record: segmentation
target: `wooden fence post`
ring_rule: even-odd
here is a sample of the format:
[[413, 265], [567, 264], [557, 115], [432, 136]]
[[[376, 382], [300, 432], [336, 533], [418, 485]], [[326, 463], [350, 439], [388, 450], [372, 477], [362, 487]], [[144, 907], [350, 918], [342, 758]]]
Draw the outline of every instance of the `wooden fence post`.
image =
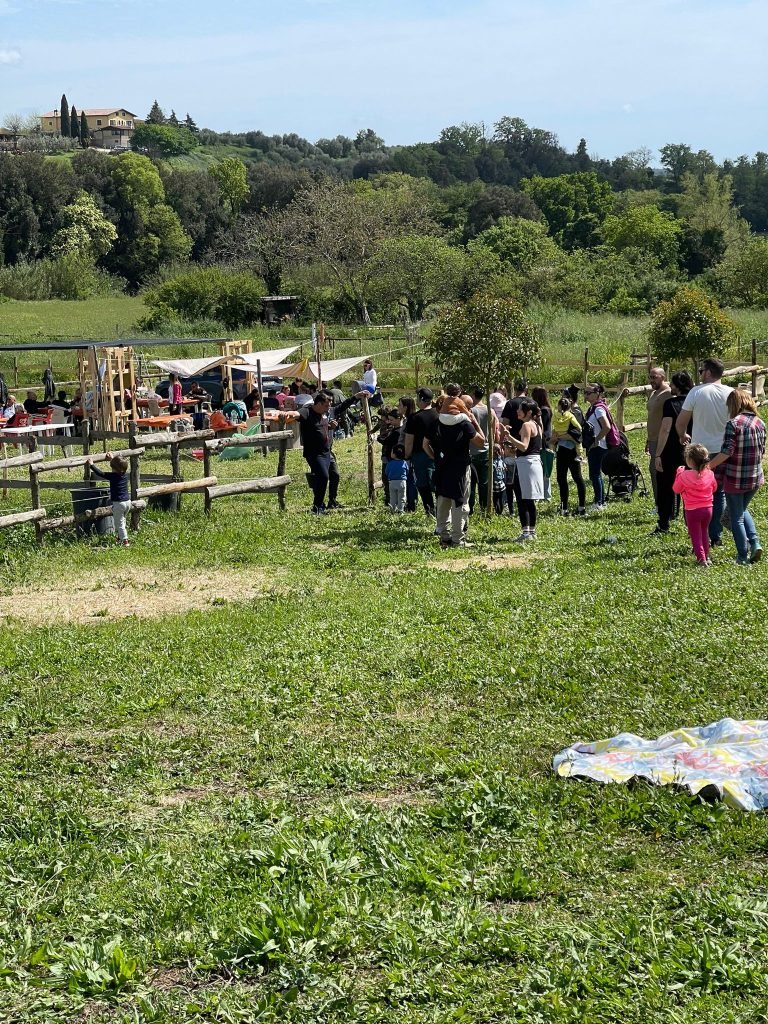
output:
[[368, 395], [362, 397], [363, 414], [366, 432], [368, 492], [368, 501], [370, 505], [375, 504], [375, 481], [374, 468], [373, 435], [372, 425]]
[[170, 455], [173, 481], [178, 482], [182, 480], [180, 464], [180, 457], [179, 442], [172, 442], [170, 446]]
[[[287, 451], [287, 439], [283, 438], [280, 442], [279, 449], [277, 471], [277, 476], [281, 477], [285, 475]], [[278, 503], [281, 511], [285, 511], [286, 507], [286, 502], [285, 498], [286, 492], [286, 487], [282, 486], [278, 491]], [[278, 416], [278, 429], [284, 432], [286, 421], [285, 416]]]
[[415, 360], [414, 368], [415, 384], [415, 390], [418, 391], [419, 389], [419, 372], [420, 366], [418, 356]]
[[13, 361], [14, 389], [18, 389], [19, 384], [18, 365], [18, 357], [14, 354]]
[[589, 350], [587, 346], [584, 351], [583, 378], [583, 387], [585, 390], [589, 381]]
[[758, 372], [755, 368], [757, 365], [757, 340], [753, 338], [751, 344], [751, 360], [753, 368], [751, 374], [751, 394], [753, 399], [757, 397], [757, 388]]
[[[129, 479], [130, 487], [130, 497], [132, 505], [131, 510], [131, 526], [132, 530], [138, 530], [140, 525], [140, 509], [134, 507], [134, 503], [138, 501], [138, 491], [140, 487], [140, 457], [129, 458], [130, 466], [130, 475]], [[129, 423], [129, 437], [128, 442], [129, 448], [134, 448], [138, 447], [137, 434], [138, 430], [136, 422]]]
[[628, 372], [625, 370], [622, 374], [620, 386], [619, 396], [617, 404], [617, 413], [616, 420], [619, 431], [623, 432], [625, 425], [625, 390], [628, 384]]

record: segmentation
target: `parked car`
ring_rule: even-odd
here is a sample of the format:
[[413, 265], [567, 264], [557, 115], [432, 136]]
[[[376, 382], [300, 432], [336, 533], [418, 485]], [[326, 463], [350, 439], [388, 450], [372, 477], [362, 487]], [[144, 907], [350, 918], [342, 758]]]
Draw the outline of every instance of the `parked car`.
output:
[[[181, 379], [182, 391], [183, 395], [187, 395], [193, 384], [198, 383], [211, 397], [211, 403], [214, 408], [221, 408], [224, 402], [222, 381], [220, 372], [217, 367], [207, 372]], [[233, 391], [236, 398], [244, 399], [246, 395], [246, 376], [242, 371], [232, 370], [232, 377]], [[264, 390], [279, 389], [282, 385], [282, 381], [274, 377], [264, 377], [262, 382]], [[163, 399], [167, 399], [169, 391], [169, 379], [159, 381], [155, 389], [158, 395]]]

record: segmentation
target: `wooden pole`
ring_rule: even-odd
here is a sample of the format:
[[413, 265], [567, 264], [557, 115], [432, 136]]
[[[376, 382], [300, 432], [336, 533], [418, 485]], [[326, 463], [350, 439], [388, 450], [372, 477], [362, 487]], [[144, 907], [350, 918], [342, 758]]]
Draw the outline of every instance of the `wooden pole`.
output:
[[[751, 394], [754, 400], [757, 396], [757, 392], [758, 370], [753, 368], [751, 375]], [[753, 337], [751, 344], [751, 360], [753, 367], [757, 367], [757, 341]]]
[[628, 373], [624, 370], [622, 377], [617, 404], [617, 413], [616, 420], [618, 429], [623, 433], [625, 425], [625, 395], [628, 383]]
[[374, 442], [368, 395], [364, 395], [361, 400], [363, 409], [363, 415], [366, 432], [368, 493], [368, 502], [371, 506], [375, 504], [375, 484], [373, 444]]
[[589, 350], [587, 346], [584, 351], [583, 376], [583, 387], [585, 390], [589, 381]]
[[[257, 387], [259, 402], [260, 433], [264, 434], [266, 431], [266, 423], [264, 406], [263, 387], [263, 381], [261, 365], [261, 360], [257, 360]], [[267, 453], [265, 448], [263, 455], [266, 459]]]
[[180, 464], [180, 458], [179, 443], [171, 443], [170, 448], [170, 455], [173, 480], [177, 482], [182, 480]]
[[[277, 469], [277, 475], [280, 477], [285, 475], [288, 438], [283, 438], [280, 442]], [[286, 506], [286, 502], [285, 498], [286, 492], [286, 487], [281, 487], [278, 491], [278, 502], [280, 510], [285, 512]], [[283, 432], [285, 429], [286, 419], [284, 415], [278, 416], [278, 423], [279, 431]]]
[[420, 366], [418, 356], [415, 360], [414, 370], [415, 382], [415, 390], [418, 391], [419, 387], [419, 372]]
[[13, 361], [14, 389], [18, 389], [19, 384], [18, 373], [18, 357], [14, 354]]

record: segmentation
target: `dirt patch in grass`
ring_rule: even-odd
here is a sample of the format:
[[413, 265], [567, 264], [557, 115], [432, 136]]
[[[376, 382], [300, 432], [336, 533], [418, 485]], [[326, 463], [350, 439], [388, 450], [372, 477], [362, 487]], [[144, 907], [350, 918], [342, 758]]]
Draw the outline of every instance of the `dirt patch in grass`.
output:
[[162, 574], [157, 579], [153, 570], [125, 567], [111, 575], [111, 570], [105, 572], [105, 578], [98, 579], [99, 569], [94, 570], [92, 586], [56, 586], [44, 588], [28, 586], [17, 588], [0, 596], [0, 620], [18, 620], [36, 624], [91, 623], [128, 617], [151, 618], [219, 607], [231, 603], [235, 594], [237, 601], [245, 601], [280, 591], [274, 580], [274, 572], [253, 569], [243, 573], [209, 571], [201, 574], [186, 573], [171, 586]]
[[31, 736], [30, 742], [33, 749], [56, 751], [65, 750], [80, 746], [90, 745], [99, 751], [112, 744], [117, 739], [139, 735], [149, 736], [159, 741], [167, 740], [172, 741], [197, 734], [201, 727], [188, 723], [144, 722], [128, 724], [124, 727], [104, 729], [90, 728], [69, 730], [63, 729]]
[[543, 556], [535, 554], [486, 554], [467, 557], [449, 559], [414, 565], [397, 565], [380, 568], [380, 572], [388, 574], [422, 572], [426, 569], [433, 569], [451, 572], [461, 572], [470, 568], [484, 568], [492, 571], [496, 571], [510, 568], [525, 568]]

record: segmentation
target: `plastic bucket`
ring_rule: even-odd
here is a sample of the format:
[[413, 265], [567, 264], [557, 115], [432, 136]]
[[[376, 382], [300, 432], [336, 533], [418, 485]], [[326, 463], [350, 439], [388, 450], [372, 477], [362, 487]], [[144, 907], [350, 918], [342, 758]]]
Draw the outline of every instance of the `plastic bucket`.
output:
[[[111, 505], [108, 488], [92, 487], [90, 488], [73, 488], [71, 492], [73, 509], [75, 515], [83, 514], [87, 511]], [[76, 525], [76, 536], [83, 537], [94, 535], [106, 535], [114, 533], [114, 518], [110, 515], [100, 519], [86, 521]]]

